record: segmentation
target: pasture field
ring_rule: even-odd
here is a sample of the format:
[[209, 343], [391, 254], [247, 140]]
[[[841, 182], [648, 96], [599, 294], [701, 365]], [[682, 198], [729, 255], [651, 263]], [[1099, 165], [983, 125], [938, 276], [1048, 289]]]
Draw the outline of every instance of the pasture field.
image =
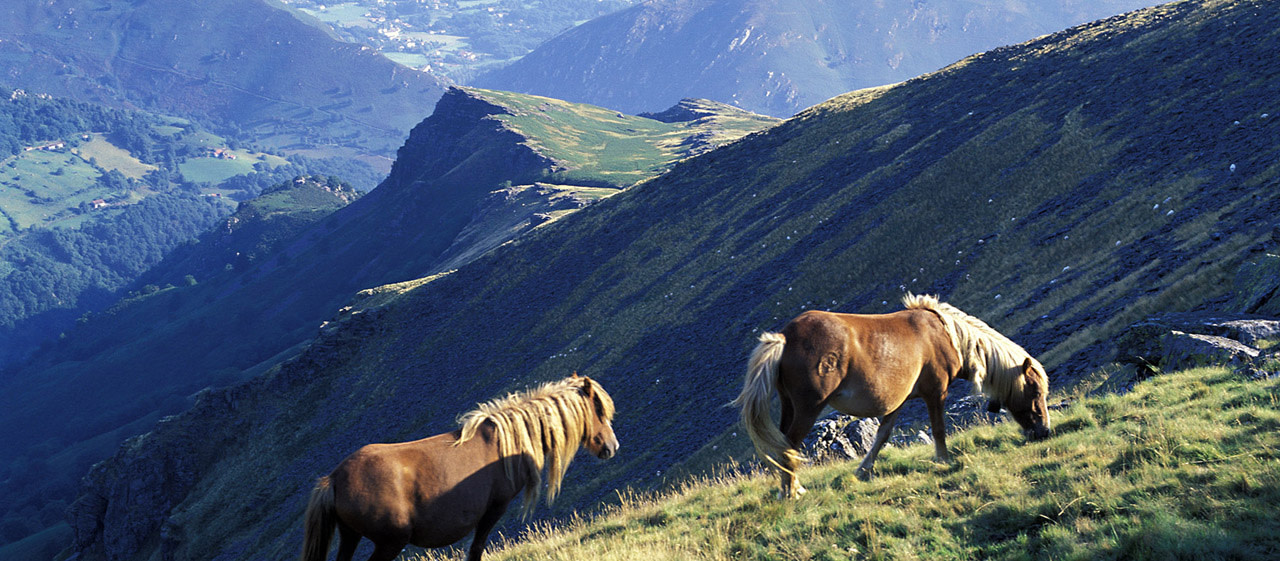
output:
[[196, 182], [218, 183], [234, 176], [253, 172], [255, 163], [263, 163], [270, 167], [277, 167], [288, 163], [285, 159], [276, 156], [243, 150], [229, 150], [237, 159], [226, 159], [211, 157], [191, 158], [179, 164], [179, 169], [186, 180]]
[[63, 151], [29, 151], [7, 159], [0, 166], [0, 207], [9, 220], [0, 222], [0, 232], [11, 232], [14, 227], [23, 228], [52, 221], [70, 214], [70, 209], [98, 198], [110, 196], [110, 192], [99, 185], [96, 181], [100, 173], [77, 155]]
[[386, 52], [382, 54], [387, 58], [392, 60], [399, 64], [413, 68], [418, 68], [431, 62], [429, 58], [424, 55], [416, 53]]
[[[944, 559], [1268, 559], [1280, 552], [1280, 522], [1274, 515], [1280, 508], [1280, 378], [1252, 381], [1219, 366], [1161, 375], [1137, 384], [1129, 394], [1086, 395], [1100, 377], [1080, 385], [1055, 414], [1053, 437], [1026, 444], [1015, 423], [980, 424], [953, 434], [948, 443], [955, 460], [947, 466], [933, 462], [931, 444], [886, 449], [877, 464], [877, 478], [865, 483], [854, 476], [855, 462], [837, 462], [801, 469], [801, 479], [810, 492], [793, 502], [776, 500], [777, 479], [757, 471], [704, 478], [665, 495], [647, 496], [620, 491], [616, 505], [597, 517], [580, 517], [558, 526], [541, 526], [522, 541], [509, 541], [492, 551], [489, 559], [710, 560], [765, 559], [877, 560]], [[419, 561], [459, 558], [428, 551]]]
[[300, 8], [300, 10], [326, 23], [337, 26], [346, 27], [361, 27], [374, 28], [374, 24], [363, 16], [368, 13], [368, 9], [356, 3], [338, 3], [325, 5], [324, 9]]
[[147, 173], [158, 168], [140, 161], [127, 151], [117, 147], [98, 135], [94, 135], [89, 141], [83, 143], [72, 151], [85, 160], [93, 159], [101, 168], [109, 170], [113, 169], [128, 177], [139, 180]]

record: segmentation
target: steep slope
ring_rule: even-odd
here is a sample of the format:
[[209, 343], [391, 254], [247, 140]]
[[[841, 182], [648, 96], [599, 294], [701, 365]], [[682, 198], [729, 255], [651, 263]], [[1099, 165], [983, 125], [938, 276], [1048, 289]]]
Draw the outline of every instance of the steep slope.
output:
[[391, 154], [409, 128], [424, 117], [445, 87], [438, 78], [395, 64], [369, 48], [342, 43], [262, 0], [177, 1], [57, 0], [49, 2], [8, 2], [0, 11], [0, 69], [10, 86], [90, 101], [155, 109], [171, 114], [197, 117], [247, 131], [267, 145], [303, 150], [333, 145], [359, 153]]
[[[0, 379], [0, 428], [11, 435], [0, 442], [0, 455], [15, 465], [37, 464], [37, 470], [62, 495], [25, 485], [1, 486], [0, 510], [16, 516], [26, 505], [57, 497], [70, 501], [68, 488], [84, 473], [84, 462], [103, 458], [123, 439], [140, 432], [159, 416], [177, 411], [192, 393], [209, 386], [220, 387], [252, 375], [289, 356], [314, 335], [316, 327], [360, 289], [422, 276], [461, 264], [536, 227], [658, 173], [680, 159], [774, 124], [776, 120], [705, 102], [687, 102], [699, 109], [680, 121], [666, 122], [543, 98], [455, 88], [442, 97], [433, 115], [413, 130], [387, 180], [375, 190], [334, 212], [333, 205], [351, 199], [349, 190], [328, 184], [308, 190], [272, 193], [243, 205], [239, 215], [160, 265], [140, 282], [177, 288], [128, 302], [90, 320]], [[59, 463], [41, 465], [70, 447], [81, 459], [76, 472]], [[301, 197], [314, 212], [277, 213], [274, 209]], [[59, 418], [63, 421], [30, 426], [32, 418]]]
[[471, 83], [482, 87], [525, 92], [635, 111], [657, 110], [683, 97], [701, 97], [726, 102], [758, 113], [786, 116], [847, 91], [898, 82], [938, 69], [970, 54], [1029, 39], [1073, 25], [1159, 3], [1152, 0], [1080, 0], [1068, 2], [949, 0], [930, 2], [830, 2], [822, 0], [654, 0], [591, 21], [554, 38], [511, 65], [480, 76]]
[[177, 279], [213, 279], [229, 270], [246, 269], [252, 264], [269, 258], [304, 230], [359, 198], [361, 193], [333, 177], [328, 178], [300, 176], [291, 181], [264, 190], [259, 196], [239, 204], [235, 213], [210, 231], [204, 233], [198, 242], [179, 248], [161, 264], [147, 271], [139, 280], [138, 284], [161, 284]]
[[1280, 204], [1277, 134], [1280, 60], [1271, 55], [1280, 29], [1280, 4], [1263, 1], [1177, 2], [976, 56], [920, 80], [841, 96], [768, 131], [677, 165], [672, 171], [521, 238], [451, 273], [372, 291], [333, 321], [306, 353], [250, 384], [204, 395], [193, 410], [164, 424], [96, 468], [72, 511], [83, 558], [142, 559], [158, 552], [180, 559], [284, 557], [295, 552], [301, 536], [299, 518], [312, 481], [362, 443], [413, 438], [452, 429], [455, 415], [496, 394], [578, 370], [601, 381], [618, 403], [619, 456], [604, 464], [585, 459], [573, 466], [561, 502], [544, 517], [607, 501], [620, 487], [658, 485], [675, 468], [710, 464], [750, 446], [733, 431], [737, 414], [723, 406], [738, 390], [743, 362], [758, 330], [775, 329], [804, 308], [876, 312], [894, 310], [903, 291], [932, 292], [987, 321], [1042, 358], [1056, 387], [1109, 358], [1107, 340], [1149, 311], [1187, 309], [1226, 295], [1229, 275], [1268, 237]]
[[[185, 396], [194, 388], [172, 380], [173, 371], [160, 380], [136, 374], [105, 380], [71, 356], [67, 368], [6, 373], [0, 380], [7, 430], [22, 437], [6, 440], [4, 457], [0, 466], [0, 525], [6, 529], [0, 545], [59, 522], [62, 517], [30, 516], [30, 509], [65, 503], [73, 496], [76, 478], [126, 438], [155, 422], [160, 416], [175, 413], [189, 406]], [[198, 242], [182, 246], [136, 283], [137, 290], [81, 320], [75, 339], [95, 338], [99, 344], [117, 348], [121, 341], [145, 340], [157, 322], [172, 328], [174, 313], [217, 286], [225, 264], [242, 265], [253, 261], [283, 237], [347, 204], [357, 194], [347, 186], [304, 180], [286, 183], [240, 206], [234, 214], [222, 213], [208, 219], [219, 223]], [[113, 231], [100, 224], [84, 233], [99, 236], [115, 245], [126, 246], [128, 234], [149, 240], [160, 236], [150, 224], [181, 223], [180, 216], [167, 209], [178, 204], [165, 194], [134, 206], [128, 213], [142, 213], [149, 221], [123, 216]], [[207, 374], [198, 384], [226, 384], [236, 380], [233, 371]], [[32, 448], [21, 444], [28, 436], [41, 443]], [[207, 197], [198, 199], [206, 205], [226, 206]], [[31, 424], [30, 419], [61, 419], [57, 422]], [[0, 557], [17, 558], [12, 551], [0, 550]], [[115, 407], [109, 413], [102, 410], [107, 403]], [[162, 274], [166, 268], [183, 274]], [[180, 335], [191, 335], [191, 329], [184, 329]], [[145, 374], [146, 367], [134, 370]]]

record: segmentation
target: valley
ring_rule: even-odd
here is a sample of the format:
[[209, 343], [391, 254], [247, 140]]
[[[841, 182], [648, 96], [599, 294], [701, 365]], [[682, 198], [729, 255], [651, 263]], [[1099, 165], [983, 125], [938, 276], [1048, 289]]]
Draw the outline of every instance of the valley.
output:
[[505, 64], [528, 52], [547, 39], [577, 24], [635, 4], [637, 0], [517, 1], [492, 0], [470, 1], [447, 0], [390, 2], [359, 1], [349, 2], [328, 2], [313, 0], [283, 0], [286, 4], [323, 23], [345, 41], [370, 46], [399, 64], [448, 78], [457, 83], [463, 83], [488, 68]]

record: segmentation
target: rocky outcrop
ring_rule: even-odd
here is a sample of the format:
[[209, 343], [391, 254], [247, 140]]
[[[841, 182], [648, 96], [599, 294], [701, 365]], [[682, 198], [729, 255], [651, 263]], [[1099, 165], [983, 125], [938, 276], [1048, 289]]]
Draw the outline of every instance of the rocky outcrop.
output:
[[1176, 370], [1216, 364], [1230, 365], [1240, 368], [1253, 365], [1268, 355], [1252, 345], [1280, 338], [1280, 320], [1256, 315], [1211, 313], [1177, 313], [1156, 316], [1130, 326], [1116, 340], [1116, 362], [1134, 365], [1142, 372], [1150, 374], [1160, 370]]
[[[555, 167], [555, 162], [531, 148], [528, 138], [507, 128], [493, 116], [510, 113], [509, 109], [462, 88], [452, 87], [440, 98], [433, 113], [412, 129], [408, 138], [399, 150], [388, 179], [371, 194], [381, 196], [424, 182], [445, 182], [456, 188], [473, 184], [483, 186], [478, 195], [482, 197], [503, 180], [518, 183], [529, 181]], [[493, 157], [477, 158], [477, 153]], [[457, 177], [458, 172], [464, 172], [466, 177]]]

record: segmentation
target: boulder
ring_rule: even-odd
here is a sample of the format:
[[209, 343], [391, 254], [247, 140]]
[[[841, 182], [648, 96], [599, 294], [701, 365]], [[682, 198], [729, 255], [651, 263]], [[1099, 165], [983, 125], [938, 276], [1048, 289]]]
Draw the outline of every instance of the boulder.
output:
[[1234, 280], [1234, 297], [1231, 303], [1232, 309], [1246, 313], [1253, 313], [1280, 317], [1280, 256], [1265, 253], [1242, 265], [1238, 270]]
[[818, 421], [803, 443], [803, 453], [816, 463], [821, 463], [834, 460], [861, 459], [871, 447], [880, 424], [878, 419], [874, 418], [859, 419], [842, 415], [835, 415]]
[[1251, 363], [1259, 354], [1258, 350], [1235, 340], [1217, 336], [1171, 331], [1160, 338], [1162, 353], [1159, 364], [1162, 369], [1177, 370], [1209, 365], [1240, 364]]
[[1280, 321], [1272, 318], [1249, 314], [1201, 313], [1174, 313], [1157, 315], [1129, 327], [1116, 338], [1117, 362], [1132, 364], [1148, 370], [1158, 366], [1166, 369], [1179, 368], [1257, 358], [1259, 351], [1251, 346], [1261, 340], [1280, 338]]

